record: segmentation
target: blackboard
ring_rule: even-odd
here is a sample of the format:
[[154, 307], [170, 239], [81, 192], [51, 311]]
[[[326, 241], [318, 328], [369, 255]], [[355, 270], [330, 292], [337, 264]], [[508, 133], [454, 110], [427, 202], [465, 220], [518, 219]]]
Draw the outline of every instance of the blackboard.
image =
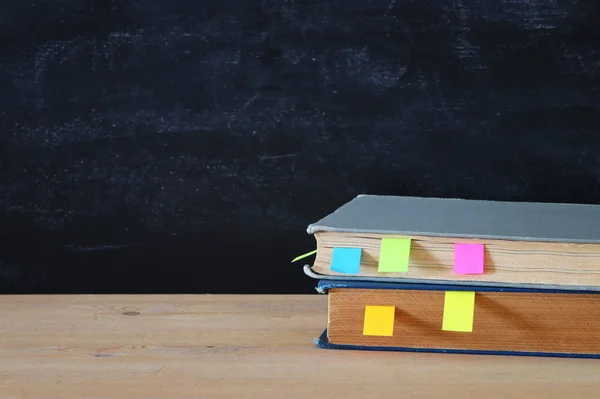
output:
[[600, 3], [594, 0], [552, 1], [373, 0], [319, 1], [78, 0], [34, 1], [6, 0], [0, 8], [0, 251], [0, 293], [313, 293], [315, 282], [303, 275], [299, 264], [289, 264], [292, 258], [315, 247], [305, 227], [360, 193], [526, 201], [600, 203], [600, 46]]

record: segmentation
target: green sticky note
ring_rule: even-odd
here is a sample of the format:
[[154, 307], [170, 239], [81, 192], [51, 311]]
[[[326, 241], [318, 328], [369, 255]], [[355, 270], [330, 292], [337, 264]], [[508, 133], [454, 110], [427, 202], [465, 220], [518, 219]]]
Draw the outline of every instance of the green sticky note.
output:
[[382, 238], [381, 243], [378, 270], [380, 272], [408, 272], [408, 267], [411, 243], [411, 238]]
[[313, 251], [298, 256], [291, 261], [291, 263], [295, 262], [299, 260], [307, 257], [316, 253], [317, 253], [317, 250], [313, 250]]

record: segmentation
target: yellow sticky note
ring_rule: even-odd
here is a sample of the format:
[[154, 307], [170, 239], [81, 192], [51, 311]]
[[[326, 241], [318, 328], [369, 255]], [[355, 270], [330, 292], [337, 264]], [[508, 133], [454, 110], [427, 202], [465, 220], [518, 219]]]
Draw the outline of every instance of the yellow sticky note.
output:
[[379, 257], [378, 272], [407, 272], [408, 268], [411, 242], [411, 238], [386, 238], [381, 239], [380, 255]]
[[447, 331], [472, 332], [473, 327], [475, 292], [450, 291], [446, 291], [445, 295], [442, 330]]
[[393, 336], [395, 311], [395, 306], [373, 306], [369, 305], [365, 308], [363, 332], [363, 335], [378, 336]]

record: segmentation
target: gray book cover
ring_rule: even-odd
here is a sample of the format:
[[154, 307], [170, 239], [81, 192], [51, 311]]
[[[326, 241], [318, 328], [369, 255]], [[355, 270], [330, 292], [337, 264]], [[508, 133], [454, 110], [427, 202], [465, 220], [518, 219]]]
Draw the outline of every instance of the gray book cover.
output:
[[586, 243], [600, 243], [600, 205], [476, 200], [368, 195], [359, 195], [316, 223], [309, 225], [307, 232], [311, 234], [322, 231], [381, 234], [393, 234], [528, 241]]

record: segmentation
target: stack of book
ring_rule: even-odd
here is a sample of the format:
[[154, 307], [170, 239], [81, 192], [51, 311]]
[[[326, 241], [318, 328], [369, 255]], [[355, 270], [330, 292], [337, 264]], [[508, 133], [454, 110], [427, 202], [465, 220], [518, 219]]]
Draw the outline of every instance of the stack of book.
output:
[[314, 235], [317, 245], [315, 264], [303, 266], [307, 275], [318, 280], [317, 291], [328, 295], [328, 321], [322, 335], [314, 341], [321, 348], [354, 349], [582, 357], [600, 357], [600, 205], [509, 202], [430, 198], [360, 195], [322, 219], [308, 227], [308, 233]]

